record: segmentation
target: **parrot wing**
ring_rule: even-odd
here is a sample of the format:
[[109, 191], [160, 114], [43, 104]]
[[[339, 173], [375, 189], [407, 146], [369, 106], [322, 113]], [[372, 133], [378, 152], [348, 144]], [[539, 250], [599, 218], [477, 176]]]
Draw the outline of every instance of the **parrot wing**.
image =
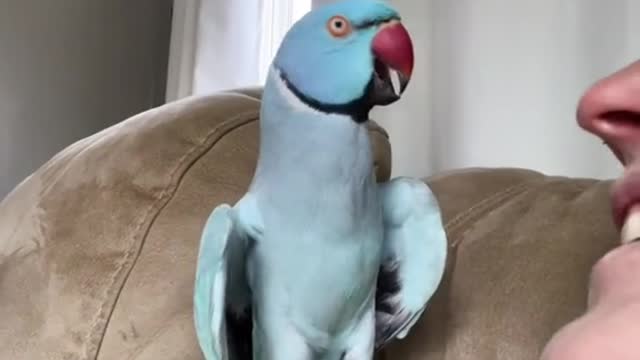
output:
[[244, 214], [226, 204], [222, 204], [215, 208], [209, 217], [203, 230], [197, 262], [194, 295], [194, 320], [198, 342], [206, 360], [252, 359], [252, 336], [251, 293], [246, 274], [246, 263], [247, 255], [255, 238], [250, 235], [251, 231], [245, 226], [246, 222], [241, 220]]
[[422, 314], [428, 302], [438, 287], [444, 273], [447, 253], [447, 240], [436, 198], [426, 184], [418, 180], [407, 178], [398, 178], [380, 185], [383, 208], [383, 215], [385, 231], [385, 246], [382, 264], [378, 279], [376, 298], [376, 348], [379, 349], [395, 338], [403, 339]]

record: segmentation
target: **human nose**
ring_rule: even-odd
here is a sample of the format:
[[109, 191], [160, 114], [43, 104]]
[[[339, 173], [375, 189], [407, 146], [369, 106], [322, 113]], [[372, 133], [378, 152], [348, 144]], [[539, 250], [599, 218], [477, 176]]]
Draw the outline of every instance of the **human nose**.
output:
[[625, 165], [640, 157], [640, 60], [611, 75], [599, 81], [586, 91], [580, 100], [577, 111], [578, 124], [584, 129], [601, 138], [611, 149], [620, 161]]

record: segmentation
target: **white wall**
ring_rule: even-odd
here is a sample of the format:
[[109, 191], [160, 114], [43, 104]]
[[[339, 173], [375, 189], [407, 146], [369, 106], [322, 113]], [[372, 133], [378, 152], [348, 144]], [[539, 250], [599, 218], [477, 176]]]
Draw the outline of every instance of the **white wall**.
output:
[[0, 199], [18, 183], [54, 154], [71, 143], [144, 110], [163, 102], [170, 30], [171, 0], [87, 0], [83, 1], [63, 0], [49, 1], [27, 0], [4, 1], [0, 9]]
[[[435, 0], [430, 17], [435, 24], [431, 58], [433, 59], [432, 112], [433, 132], [439, 134], [432, 145], [435, 153], [433, 171], [470, 166], [511, 166], [531, 168], [552, 174], [603, 178], [617, 176], [620, 168], [614, 158], [597, 139], [579, 130], [575, 122], [575, 107], [580, 96], [592, 82], [626, 64], [640, 56], [640, 42], [635, 41], [635, 50], [629, 51], [632, 46], [627, 18], [632, 0], [590, 1], [545, 0], [518, 2], [506, 0], [459, 0], [454, 2]], [[397, 0], [408, 5], [411, 1]]]
[[[393, 175], [422, 176], [449, 169], [476, 166], [529, 168], [556, 175], [605, 178], [618, 176], [621, 168], [614, 158], [596, 138], [581, 131], [575, 123], [575, 107], [580, 96], [591, 83], [640, 57], [640, 22], [636, 19], [640, 11], [640, 2], [633, 0], [548, 0], [526, 1], [496, 0], [390, 0], [400, 11], [413, 38], [416, 49], [415, 75], [403, 99], [390, 107], [376, 109], [372, 116], [389, 131], [393, 150]], [[314, 0], [319, 5], [333, 0]]]
[[[627, 63], [640, 55], [637, 40], [631, 52], [630, 23], [627, 19], [632, 1], [616, 0], [605, 3], [593, 0], [579, 2], [575, 1], [541, 0], [533, 2], [516, 2], [505, 0], [434, 0], [423, 3], [407, 0], [393, 0], [400, 10], [418, 45], [417, 68], [428, 68], [430, 76], [419, 77], [419, 81], [429, 81], [428, 90], [412, 88], [403, 109], [391, 108], [384, 110], [382, 121], [393, 136], [395, 174], [421, 175], [456, 168], [475, 166], [503, 166], [524, 167], [559, 175], [597, 177], [612, 177], [618, 174], [620, 167], [599, 141], [579, 130], [575, 123], [575, 106], [580, 95], [593, 81]], [[423, 93], [424, 102], [420, 102], [414, 91]], [[398, 116], [412, 125], [399, 124]], [[409, 146], [418, 150], [411, 158]], [[414, 125], [419, 131], [410, 132]], [[422, 133], [425, 126], [431, 131]]]

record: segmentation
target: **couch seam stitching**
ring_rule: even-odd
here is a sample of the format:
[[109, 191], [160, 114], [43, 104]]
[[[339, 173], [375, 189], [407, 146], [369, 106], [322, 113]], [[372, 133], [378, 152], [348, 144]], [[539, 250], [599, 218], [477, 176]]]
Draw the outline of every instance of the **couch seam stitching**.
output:
[[[124, 288], [142, 250], [148, 233], [158, 215], [174, 196], [184, 175], [195, 162], [217, 144], [227, 134], [243, 126], [258, 120], [258, 112], [253, 110], [243, 112], [223, 122], [210, 131], [199, 144], [193, 146], [179, 159], [170, 176], [171, 181], [160, 194], [157, 199], [149, 206], [135, 227], [133, 241], [115, 270], [110, 277], [109, 284], [103, 294], [103, 302], [96, 313], [86, 337], [85, 358], [92, 354], [96, 360], [100, 353], [102, 342], [109, 326], [110, 319], [117, 305], [121, 293]], [[102, 333], [98, 337], [97, 330], [100, 323], [106, 320]], [[111, 309], [107, 309], [110, 296], [115, 296]], [[185, 171], [179, 171], [191, 159], [192, 164], [186, 166]], [[119, 287], [116, 281], [120, 276], [124, 276]], [[144, 224], [149, 223], [144, 230]], [[93, 345], [96, 340], [97, 344]]]
[[[458, 230], [477, 214], [481, 212], [485, 211], [489, 208], [494, 208], [505, 202], [507, 200], [525, 191], [533, 181], [527, 181], [513, 186], [493, 194], [483, 199], [459, 214], [451, 220], [445, 224], [445, 229], [450, 231], [453, 235]], [[452, 241], [451, 246], [459, 246], [461, 233], [456, 240]]]

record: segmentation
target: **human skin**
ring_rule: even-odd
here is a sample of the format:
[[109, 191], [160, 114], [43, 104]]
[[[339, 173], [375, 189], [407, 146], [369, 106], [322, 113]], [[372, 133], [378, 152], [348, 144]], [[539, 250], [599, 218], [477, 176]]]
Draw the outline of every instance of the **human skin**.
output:
[[589, 88], [580, 100], [577, 111], [577, 118], [579, 126], [603, 140], [625, 168], [624, 175], [616, 181], [611, 192], [612, 215], [616, 224], [621, 231], [621, 244], [601, 258], [592, 269], [586, 313], [557, 332], [543, 351], [542, 360], [640, 360], [640, 299], [640, 241], [633, 241], [640, 238], [640, 60], [615, 73], [599, 81]]

